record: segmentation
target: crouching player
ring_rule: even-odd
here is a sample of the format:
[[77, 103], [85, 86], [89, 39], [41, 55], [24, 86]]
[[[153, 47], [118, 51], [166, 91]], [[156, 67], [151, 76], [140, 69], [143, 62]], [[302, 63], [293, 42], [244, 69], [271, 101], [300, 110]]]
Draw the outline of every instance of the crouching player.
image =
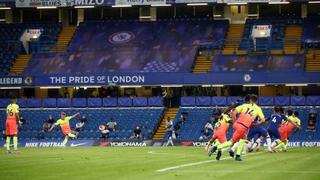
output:
[[295, 132], [299, 130], [300, 130], [301, 126], [301, 121], [298, 116], [299, 116], [299, 112], [295, 111], [292, 116], [288, 118], [286, 124], [279, 128], [279, 131], [281, 135], [281, 141], [273, 150], [275, 153], [280, 148], [284, 151], [286, 151], [289, 137], [291, 136], [293, 130], [295, 129]]
[[[255, 125], [259, 125], [265, 121], [264, 116], [264, 115], [261, 109], [256, 103], [258, 99], [259, 98], [255, 95], [251, 95], [250, 102], [250, 104], [244, 104], [240, 106], [236, 107], [236, 108], [232, 113], [232, 118], [231, 122], [235, 122], [234, 125], [233, 126], [234, 132], [232, 136], [231, 140], [228, 141], [222, 144], [218, 145], [218, 151], [216, 159], [219, 160], [222, 154], [222, 149], [226, 148], [231, 147], [234, 143], [239, 142], [239, 143], [236, 154], [236, 158], [234, 158], [238, 161], [241, 161], [241, 155], [248, 131], [254, 119], [258, 118], [262, 119]], [[235, 121], [236, 117], [238, 113], [240, 114], [238, 119]]]
[[6, 145], [7, 153], [11, 153], [10, 148], [10, 143], [11, 137], [13, 138], [14, 150], [14, 152], [17, 152], [18, 136], [17, 138], [18, 133], [18, 129], [19, 113], [19, 107], [16, 103], [16, 98], [12, 98], [11, 101], [11, 103], [7, 106], [6, 111], [7, 115], [6, 120], [6, 127], [5, 131], [6, 135]]
[[[231, 119], [229, 116], [229, 114], [223, 114], [220, 118], [218, 122], [215, 125], [214, 132], [213, 136], [208, 143], [206, 148], [208, 152], [209, 158], [217, 149], [218, 145], [222, 144], [220, 143], [225, 143], [227, 140], [226, 136], [229, 129]], [[214, 144], [212, 149], [208, 148], [212, 145], [213, 142]]]
[[62, 132], [63, 133], [65, 137], [63, 143], [62, 147], [63, 146], [65, 147], [68, 141], [68, 138], [77, 138], [77, 134], [78, 135], [76, 132], [72, 132], [70, 126], [69, 121], [73, 118], [79, 115], [79, 113], [77, 113], [72, 116], [66, 116], [66, 113], [62, 112], [61, 114], [61, 118], [55, 123], [54, 123], [48, 131], [52, 131], [54, 127], [60, 125]]

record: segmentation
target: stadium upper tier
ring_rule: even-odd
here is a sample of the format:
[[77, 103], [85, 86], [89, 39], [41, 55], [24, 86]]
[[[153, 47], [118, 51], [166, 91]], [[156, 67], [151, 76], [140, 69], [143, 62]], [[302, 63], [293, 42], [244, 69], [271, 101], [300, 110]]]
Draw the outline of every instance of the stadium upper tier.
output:
[[210, 19], [203, 18], [201, 19], [187, 19], [161, 20], [154, 22], [144, 22], [133, 20], [125, 20], [85, 22], [80, 24], [66, 53], [35, 54], [24, 72], [26, 74], [37, 74], [41, 73], [48, 74], [53, 73], [76, 72], [190, 72], [199, 45], [211, 44], [213, 42], [224, 40], [228, 26], [228, 21], [224, 20], [214, 21]]
[[[252, 51], [256, 50], [260, 51], [273, 50], [282, 50], [284, 46], [283, 41], [285, 34], [285, 29], [287, 25], [294, 25], [301, 24], [302, 20], [298, 18], [280, 18], [276, 17], [278, 18], [269, 18], [251, 19], [247, 19], [245, 25], [245, 27], [240, 46], [240, 49], [245, 50]], [[252, 29], [254, 25], [272, 25], [271, 36], [270, 38], [257, 38], [256, 40], [256, 44], [254, 47], [254, 42], [251, 36]]]
[[320, 48], [320, 29], [319, 31], [320, 23], [320, 16], [318, 15], [314, 15], [316, 16], [311, 16], [304, 19], [303, 24], [303, 30], [302, 39], [305, 48]]
[[9, 73], [11, 67], [14, 63], [17, 55], [26, 53], [20, 40], [20, 39], [26, 29], [40, 29], [42, 34], [37, 41], [30, 42], [30, 48], [31, 52], [36, 49], [32, 49], [36, 43], [41, 43], [46, 42], [45, 46], [38, 46], [42, 48], [42, 51], [47, 51], [55, 43], [57, 35], [61, 29], [61, 24], [57, 23], [48, 23], [36, 22], [32, 23], [22, 23], [4, 24], [0, 24], [0, 75], [5, 75]]
[[214, 58], [212, 65], [212, 72], [239, 71], [303, 71], [304, 67], [305, 59], [305, 55], [248, 55], [225, 55], [218, 54]]

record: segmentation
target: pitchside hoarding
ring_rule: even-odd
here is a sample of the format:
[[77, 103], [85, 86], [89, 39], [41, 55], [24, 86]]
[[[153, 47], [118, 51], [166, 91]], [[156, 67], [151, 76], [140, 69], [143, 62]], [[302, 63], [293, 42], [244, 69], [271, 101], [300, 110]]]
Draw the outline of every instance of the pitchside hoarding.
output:
[[[82, 146], [88, 147], [92, 146], [109, 147], [148, 147], [146, 146], [160, 147], [166, 145], [166, 142], [158, 141], [147, 140], [143, 141], [106, 141], [86, 140], [70, 140], [67, 144], [66, 146], [69, 147], [84, 147]], [[21, 147], [34, 148], [57, 147], [61, 147], [62, 145], [62, 139], [61, 141], [57, 140], [32, 140], [28, 141], [22, 140], [24, 141], [18, 141], [18, 146]], [[289, 140], [288, 146], [291, 147], [320, 147], [320, 141], [294, 141], [290, 142]], [[184, 146], [203, 147], [207, 145], [207, 142], [197, 141], [175, 141], [173, 146]], [[5, 146], [5, 142], [3, 139], [0, 143], [4, 148]], [[263, 144], [264, 147], [267, 144]], [[13, 146], [13, 144], [10, 145]]]

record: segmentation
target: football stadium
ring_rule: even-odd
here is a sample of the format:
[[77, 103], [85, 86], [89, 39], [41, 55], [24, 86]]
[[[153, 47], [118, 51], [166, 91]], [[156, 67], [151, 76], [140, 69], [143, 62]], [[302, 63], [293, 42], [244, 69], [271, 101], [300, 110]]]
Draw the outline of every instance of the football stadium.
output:
[[0, 180], [77, 179], [161, 180], [210, 179], [259, 179], [264, 180], [289, 179], [320, 180], [320, 96], [320, 1], [294, 0], [0, 0]]

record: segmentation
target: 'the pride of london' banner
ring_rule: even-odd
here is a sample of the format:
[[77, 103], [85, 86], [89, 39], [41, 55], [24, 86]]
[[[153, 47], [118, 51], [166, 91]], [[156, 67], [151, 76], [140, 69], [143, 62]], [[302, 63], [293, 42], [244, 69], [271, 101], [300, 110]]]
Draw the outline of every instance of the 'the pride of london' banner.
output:
[[178, 84], [185, 85], [221, 84], [239, 84], [237, 85], [246, 84], [276, 84], [299, 83], [305, 83], [320, 84], [320, 73], [296, 72], [228, 72], [226, 73], [210, 73], [204, 74], [182, 73], [113, 73], [91, 74], [85, 74], [51, 75], [16, 77], [12, 76], [7, 77], [7, 76], [0, 77], [0, 87], [14, 87], [37, 86], [97, 86], [120, 85], [174, 85]]

